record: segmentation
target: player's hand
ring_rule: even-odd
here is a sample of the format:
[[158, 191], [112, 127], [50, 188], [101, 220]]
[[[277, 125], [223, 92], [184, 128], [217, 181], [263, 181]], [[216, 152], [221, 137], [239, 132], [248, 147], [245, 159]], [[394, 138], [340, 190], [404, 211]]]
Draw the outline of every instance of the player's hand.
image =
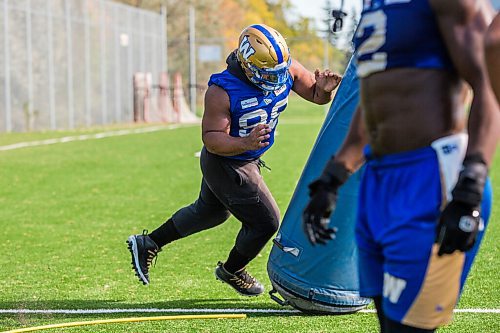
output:
[[457, 250], [464, 252], [470, 250], [473, 246], [475, 242], [481, 221], [479, 210], [463, 203], [452, 200], [445, 208], [441, 215], [437, 231], [437, 237], [436, 241], [439, 245], [438, 256], [442, 256], [444, 254], [450, 254]]
[[329, 239], [334, 239], [338, 228], [329, 228], [331, 212], [335, 209], [337, 200], [337, 192], [339, 187], [346, 182], [351, 173], [343, 163], [336, 161], [335, 156], [332, 156], [326, 165], [320, 177], [309, 185], [310, 193], [310, 200], [306, 208], [303, 213], [303, 226], [305, 234], [312, 245], [321, 244], [325, 244]]
[[472, 248], [476, 240], [478, 232], [481, 226], [481, 221], [479, 208], [481, 204], [483, 192], [488, 172], [488, 168], [481, 155], [472, 155], [466, 157], [457, 182], [452, 192], [453, 199], [447, 205], [441, 214], [436, 233], [436, 242], [439, 245], [438, 256], [445, 254], [450, 254], [457, 250], [464, 252]]
[[244, 138], [246, 143], [245, 146], [247, 150], [256, 150], [269, 145], [269, 142], [264, 140], [270, 139], [270, 135], [271, 129], [268, 124], [259, 124], [254, 127], [248, 136]]
[[327, 241], [335, 238], [336, 228], [329, 228], [330, 216], [336, 205], [337, 197], [337, 191], [333, 188], [319, 179], [309, 185], [310, 193], [310, 200], [306, 208], [303, 213], [303, 226], [305, 234], [312, 245], [321, 244], [326, 244]]
[[340, 83], [342, 79], [343, 78], [339, 75], [333, 72], [328, 69], [321, 71], [318, 69], [315, 70], [316, 87], [328, 93], [329, 93], [336, 89]]

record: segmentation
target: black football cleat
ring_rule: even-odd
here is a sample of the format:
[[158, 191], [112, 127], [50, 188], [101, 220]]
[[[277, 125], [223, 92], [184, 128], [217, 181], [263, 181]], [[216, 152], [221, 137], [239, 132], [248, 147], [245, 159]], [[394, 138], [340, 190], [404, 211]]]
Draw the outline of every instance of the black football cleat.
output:
[[224, 267], [222, 262], [218, 262], [215, 272], [216, 279], [228, 284], [233, 288], [240, 294], [244, 296], [259, 296], [264, 292], [264, 288], [262, 284], [248, 273], [244, 268], [234, 274], [229, 273]]
[[128, 248], [131, 254], [132, 258], [132, 266], [136, 273], [135, 274], [144, 285], [149, 284], [149, 268], [153, 260], [161, 250], [151, 238], [147, 234], [147, 230], [144, 230], [142, 235], [134, 235], [130, 236], [127, 240]]

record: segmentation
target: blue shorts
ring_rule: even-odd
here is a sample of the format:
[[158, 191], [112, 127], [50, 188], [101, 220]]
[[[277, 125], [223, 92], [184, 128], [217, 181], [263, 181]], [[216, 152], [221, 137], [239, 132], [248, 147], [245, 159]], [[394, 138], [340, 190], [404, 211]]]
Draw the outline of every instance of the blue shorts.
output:
[[479, 247], [491, 210], [491, 186], [489, 179], [485, 188], [482, 209], [483, 227], [473, 249], [465, 253], [457, 251], [452, 255], [437, 256], [437, 247], [434, 243], [436, 234], [436, 228], [442, 208], [450, 198], [450, 193], [456, 181], [466, 145], [457, 143], [454, 136], [447, 138], [438, 144], [413, 151], [388, 155], [378, 158], [373, 157], [368, 147], [365, 152], [367, 161], [360, 187], [358, 213], [356, 228], [356, 239], [359, 250], [360, 295], [366, 297], [383, 296], [382, 306], [387, 317], [402, 324], [425, 329], [433, 329], [451, 321], [453, 309], [457, 302], [466, 278]]

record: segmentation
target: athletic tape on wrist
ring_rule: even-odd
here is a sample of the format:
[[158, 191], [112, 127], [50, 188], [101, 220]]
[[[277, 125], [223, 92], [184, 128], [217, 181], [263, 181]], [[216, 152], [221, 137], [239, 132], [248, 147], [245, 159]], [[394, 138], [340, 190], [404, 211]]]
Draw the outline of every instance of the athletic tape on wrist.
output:
[[480, 205], [484, 188], [488, 174], [488, 168], [481, 156], [473, 155], [464, 159], [463, 168], [459, 175], [459, 178], [455, 187], [452, 192], [453, 200], [465, 203], [475, 207]]
[[322, 174], [319, 179], [334, 188], [338, 188], [345, 183], [352, 173], [343, 165], [334, 160], [335, 156], [332, 157], [328, 162], [325, 167]]

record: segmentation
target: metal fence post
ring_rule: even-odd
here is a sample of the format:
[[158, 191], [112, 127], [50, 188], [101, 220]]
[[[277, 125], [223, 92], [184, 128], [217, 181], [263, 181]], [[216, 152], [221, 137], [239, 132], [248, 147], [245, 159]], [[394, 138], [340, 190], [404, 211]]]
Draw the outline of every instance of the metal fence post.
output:
[[91, 108], [91, 96], [90, 89], [91, 91], [90, 74], [91, 67], [90, 56], [90, 36], [89, 13], [89, 0], [85, 0], [84, 7], [84, 29], [85, 67], [85, 113], [86, 125], [90, 127], [92, 123]]
[[168, 72], [168, 45], [167, 40], [168, 36], [167, 27], [167, 8], [164, 4], [161, 8], [161, 28], [160, 26], [161, 32], [161, 42], [160, 44], [162, 49], [161, 56], [162, 54], [161, 67], [161, 72]]
[[28, 121], [27, 122], [28, 130], [32, 130], [34, 126], [35, 116], [33, 113], [33, 66], [32, 37], [32, 29], [31, 6], [31, 0], [26, 0], [26, 36], [27, 58], [28, 82], [28, 101], [27, 110], [28, 114], [27, 117]]
[[[152, 34], [150, 34], [151, 44], [151, 49], [152, 49], [150, 61], [151, 61], [151, 65], [150, 65], [152, 77], [153, 82], [159, 79], [159, 74], [160, 68], [158, 68], [158, 54], [157, 56], [158, 50], [157, 43], [158, 39], [156, 35]], [[151, 92], [151, 97], [153, 100], [154, 96], [158, 96], [158, 91], [152, 89]], [[155, 24], [154, 25], [154, 26], [159, 28], [159, 26]], [[156, 106], [153, 102], [152, 105]], [[157, 18], [155, 14], [155, 19]]]
[[49, 95], [49, 109], [50, 125], [50, 129], [54, 130], [57, 129], [56, 121], [55, 106], [55, 91], [54, 84], [55, 86], [54, 71], [54, 62], [53, 39], [53, 17], [51, 9], [53, 0], [47, 0], [47, 18], [48, 54], [47, 53], [48, 61], [48, 73]]
[[114, 7], [114, 16], [115, 18], [113, 28], [113, 42], [115, 50], [114, 59], [115, 57], [114, 66], [115, 94], [115, 121], [118, 122], [122, 120], [121, 99], [121, 94], [120, 65], [120, 57], [121, 45], [119, 35], [119, 8], [116, 4]]
[[145, 36], [146, 38], [145, 32], [144, 15], [141, 15], [140, 18], [139, 38], [140, 38], [140, 67], [142, 67], [138, 70], [141, 72], [147, 72], [145, 66]]
[[65, 15], [66, 35], [67, 61], [68, 68], [67, 69], [67, 77], [68, 107], [68, 125], [70, 129], [73, 129], [75, 125], [74, 104], [73, 74], [73, 65], [72, 34], [71, 13], [70, 0], [65, 0]]
[[105, 8], [103, 0], [100, 0], [100, 46], [101, 50], [100, 55], [100, 61], [101, 67], [100, 65], [101, 83], [101, 97], [102, 119], [102, 123], [105, 124], [107, 123], [107, 97], [106, 88], [107, 90], [106, 83], [107, 79], [106, 70], [107, 63], [106, 58], [106, 40], [105, 27], [106, 29], [105, 22]]
[[190, 106], [192, 114], [196, 114], [196, 63], [195, 28], [195, 10], [193, 4], [189, 8], [189, 38], [190, 60], [190, 78], [189, 82], [190, 92]]
[[7, 133], [12, 131], [12, 120], [11, 97], [11, 88], [10, 65], [10, 59], [9, 36], [9, 18], [8, 11], [9, 5], [9, 0], [3, 0], [4, 18], [4, 55], [5, 77], [5, 124]]
[[[135, 41], [134, 40], [135, 37], [133, 33], [132, 18], [132, 12], [131, 7], [127, 7], [127, 31], [129, 38], [129, 44], [127, 47], [127, 53], [128, 57], [127, 66], [127, 80], [126, 78], [127, 85], [127, 90], [129, 94], [129, 100], [134, 100], [135, 93], [132, 81], [133, 81], [133, 74], [134, 76], [133, 69], [134, 65], [133, 64], [133, 54], [132, 49]], [[133, 114], [134, 114], [134, 105], [131, 110], [132, 112], [132, 119], [135, 121]], [[130, 114], [127, 120], [130, 120]], [[136, 104], [132, 101], [133, 105]]]

